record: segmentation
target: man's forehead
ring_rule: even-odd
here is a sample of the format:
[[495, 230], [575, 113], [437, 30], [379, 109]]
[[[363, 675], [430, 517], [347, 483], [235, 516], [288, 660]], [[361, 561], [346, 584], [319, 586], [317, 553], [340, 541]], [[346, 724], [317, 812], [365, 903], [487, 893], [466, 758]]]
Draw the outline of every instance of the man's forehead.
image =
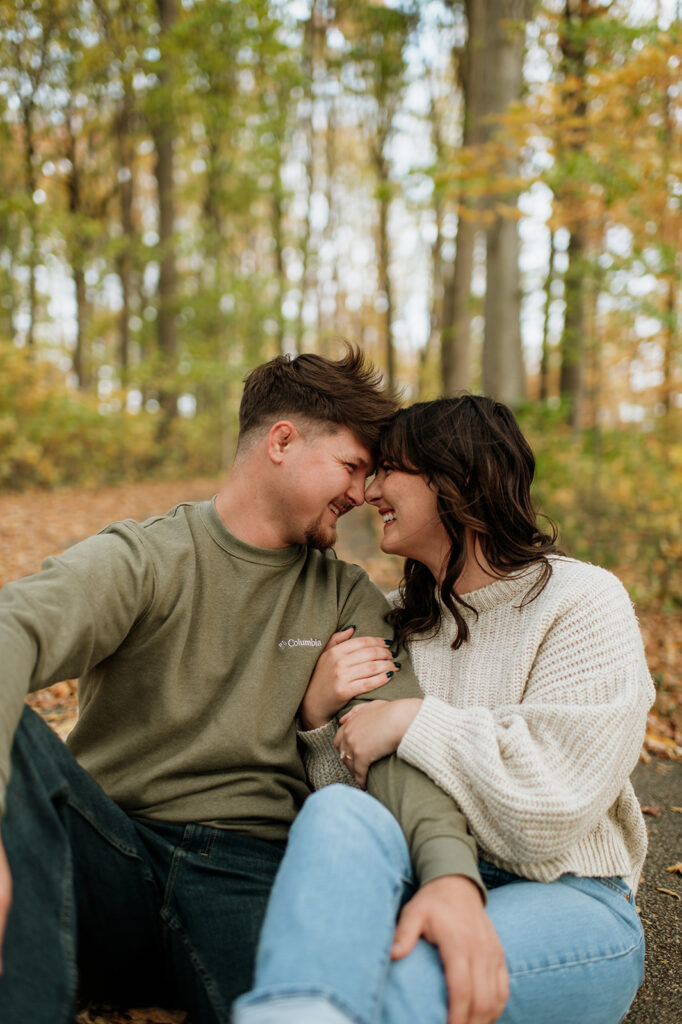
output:
[[343, 427], [333, 437], [343, 451], [344, 458], [349, 459], [370, 468], [374, 465], [374, 457], [368, 447], [348, 428]]

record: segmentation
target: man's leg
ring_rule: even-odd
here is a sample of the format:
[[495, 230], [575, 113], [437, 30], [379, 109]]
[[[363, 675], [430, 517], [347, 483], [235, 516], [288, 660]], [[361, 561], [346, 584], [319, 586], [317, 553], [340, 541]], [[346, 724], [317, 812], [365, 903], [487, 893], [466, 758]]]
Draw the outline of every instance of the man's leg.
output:
[[79, 961], [95, 988], [104, 981], [124, 999], [138, 991], [138, 981], [152, 978], [161, 961], [156, 913], [157, 897], [152, 873], [143, 860], [133, 822], [103, 792], [96, 782], [82, 769], [56, 735], [30, 709], [25, 709], [13, 743], [11, 772], [2, 834], [13, 879], [13, 897], [3, 949], [4, 972], [0, 979], [0, 1020], [20, 1024], [72, 1024], [79, 979]]
[[228, 1024], [231, 1001], [251, 985], [255, 948], [270, 889], [283, 853], [281, 846], [202, 826], [158, 823], [132, 820], [106, 794], [34, 712], [25, 709], [15, 738], [6, 813], [1, 830], [13, 878], [14, 896], [4, 946], [4, 972], [0, 979], [0, 1020], [20, 1024], [72, 1024], [77, 992], [124, 1006], [157, 1003], [182, 1007], [196, 1024]]
[[231, 1002], [251, 986], [256, 947], [271, 888], [283, 854], [283, 846], [240, 835], [224, 830], [193, 824], [179, 826], [147, 821], [138, 823], [138, 829], [163, 894], [160, 916], [163, 922], [168, 960], [181, 997], [178, 1005], [188, 1010], [193, 1024], [207, 1024], [212, 1021], [229, 1022]]
[[397, 821], [380, 803], [364, 792], [336, 784], [309, 797], [291, 829], [287, 850], [271, 896], [257, 956], [255, 989], [235, 1006], [234, 1024], [267, 1024], [271, 1021], [294, 1024], [341, 1024], [350, 1020], [365, 1024], [379, 1020], [389, 968], [389, 952], [398, 911], [412, 875], [407, 843]]

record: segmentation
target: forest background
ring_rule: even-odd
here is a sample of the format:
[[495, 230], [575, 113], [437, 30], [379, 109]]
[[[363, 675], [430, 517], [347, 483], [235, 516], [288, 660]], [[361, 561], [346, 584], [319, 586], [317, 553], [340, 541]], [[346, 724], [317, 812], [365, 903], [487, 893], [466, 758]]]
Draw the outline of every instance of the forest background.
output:
[[230, 463], [243, 375], [278, 352], [338, 353], [342, 337], [361, 345], [408, 402], [470, 387], [514, 406], [538, 458], [537, 503], [559, 522], [566, 552], [611, 567], [623, 578], [641, 613], [658, 693], [651, 750], [682, 757], [682, 713], [679, 708], [682, 586], [682, 13], [677, 0], [201, 0], [0, 0], [0, 488], [7, 491], [216, 475]]

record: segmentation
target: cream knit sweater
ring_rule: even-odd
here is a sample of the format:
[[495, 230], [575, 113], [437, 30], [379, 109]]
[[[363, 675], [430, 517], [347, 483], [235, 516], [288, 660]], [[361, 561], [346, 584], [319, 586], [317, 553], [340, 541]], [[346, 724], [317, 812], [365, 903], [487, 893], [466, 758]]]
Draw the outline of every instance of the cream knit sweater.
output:
[[[482, 857], [522, 877], [548, 882], [567, 872], [583, 876], [621, 876], [636, 890], [646, 850], [646, 828], [629, 776], [637, 761], [654, 692], [634, 611], [626, 591], [613, 574], [595, 566], [556, 556], [548, 585], [533, 602], [519, 606], [537, 574], [537, 567], [494, 582], [465, 596], [479, 616], [465, 610], [471, 638], [456, 652], [450, 648], [456, 632], [452, 616], [444, 609], [441, 630], [431, 639], [413, 638], [409, 650], [426, 699], [399, 746], [398, 755], [426, 773], [451, 795], [466, 816]], [[320, 736], [317, 743], [309, 744], [309, 770], [316, 786], [348, 777]]]

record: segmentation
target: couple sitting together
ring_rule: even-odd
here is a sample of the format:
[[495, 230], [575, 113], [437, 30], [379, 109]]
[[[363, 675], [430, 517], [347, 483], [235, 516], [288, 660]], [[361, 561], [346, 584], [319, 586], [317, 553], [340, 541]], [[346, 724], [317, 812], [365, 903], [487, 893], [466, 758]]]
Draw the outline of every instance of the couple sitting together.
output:
[[[540, 527], [530, 498], [534, 458], [509, 408], [488, 398], [465, 395], [399, 410], [359, 351], [336, 361], [313, 355], [274, 359], [248, 374], [240, 410], [240, 435], [233, 468], [215, 500], [183, 504], [143, 523], [123, 520], [45, 562], [42, 572], [6, 585], [0, 594], [0, 781], [4, 800], [0, 850], [0, 1020], [18, 1024], [72, 1024], [77, 998], [183, 1006], [193, 1024], [489, 1024], [615, 1024], [623, 1019], [642, 980], [644, 942], [634, 900], [647, 836], [629, 776], [636, 763], [653, 692], [634, 611], [622, 584], [603, 569], [563, 557], [553, 528]], [[338, 518], [367, 500], [383, 519], [382, 550], [406, 558], [401, 589], [387, 600], [360, 569], [333, 554]], [[24, 703], [26, 692], [79, 675], [80, 718], [65, 746]]]

